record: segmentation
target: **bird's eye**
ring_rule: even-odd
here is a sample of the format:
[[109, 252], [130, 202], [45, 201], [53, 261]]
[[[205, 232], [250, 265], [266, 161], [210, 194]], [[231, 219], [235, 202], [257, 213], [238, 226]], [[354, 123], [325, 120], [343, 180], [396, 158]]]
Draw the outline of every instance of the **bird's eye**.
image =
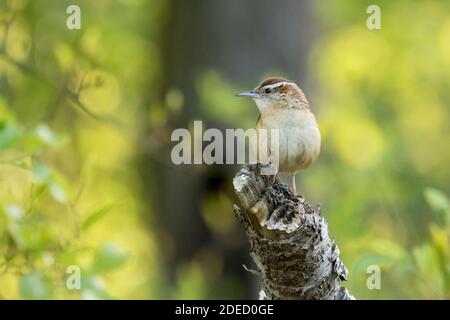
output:
[[267, 94], [272, 92], [272, 88], [266, 88], [265, 90], [265, 94], [266, 92]]

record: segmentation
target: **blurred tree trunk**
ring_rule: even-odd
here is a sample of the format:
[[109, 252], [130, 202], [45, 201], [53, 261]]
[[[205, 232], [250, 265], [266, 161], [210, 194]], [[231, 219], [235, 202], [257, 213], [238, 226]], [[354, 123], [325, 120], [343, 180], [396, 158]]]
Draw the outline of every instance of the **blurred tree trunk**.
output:
[[[199, 107], [199, 100], [195, 85], [199, 75], [210, 69], [216, 70], [230, 80], [246, 85], [254, 85], [265, 74], [273, 70], [281, 70], [283, 74], [298, 81], [304, 78], [306, 56], [312, 36], [311, 2], [292, 0], [280, 2], [274, 1], [268, 2], [259, 1], [185, 0], [181, 1], [171, 0], [169, 7], [166, 26], [161, 35], [162, 51], [162, 78], [158, 84], [149, 84], [149, 89], [156, 88], [160, 91], [160, 100], [164, 101], [166, 93], [173, 88], [180, 90], [184, 96], [184, 106], [181, 116], [169, 120], [170, 126], [165, 133], [169, 135], [174, 128], [187, 128], [196, 119], [206, 120]], [[230, 179], [235, 168], [229, 166], [211, 167], [195, 165], [187, 166], [174, 166], [170, 158], [171, 144], [167, 142], [151, 152], [160, 156], [156, 161], [154, 156], [145, 156], [139, 160], [142, 174], [143, 197], [154, 203], [153, 210], [157, 216], [158, 229], [166, 257], [166, 269], [169, 273], [169, 278], [173, 280], [180, 264], [190, 261], [199, 250], [207, 246], [212, 247], [223, 253], [224, 273], [241, 279], [241, 283], [245, 283], [246, 276], [238, 262], [248, 259], [245, 241], [237, 248], [214, 239], [203, 221], [201, 213], [201, 202], [209, 193], [217, 191], [226, 187], [225, 179]], [[254, 283], [247, 283], [247, 298], [254, 292]]]

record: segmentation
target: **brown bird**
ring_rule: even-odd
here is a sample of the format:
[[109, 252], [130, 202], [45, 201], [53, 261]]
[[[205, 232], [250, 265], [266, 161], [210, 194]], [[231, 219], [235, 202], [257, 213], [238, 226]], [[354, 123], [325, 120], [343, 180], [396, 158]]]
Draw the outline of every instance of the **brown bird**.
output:
[[308, 167], [316, 161], [320, 153], [321, 139], [320, 132], [314, 115], [310, 109], [309, 104], [302, 90], [293, 82], [281, 77], [270, 77], [261, 82], [254, 90], [238, 94], [238, 96], [251, 97], [255, 102], [260, 112], [260, 116], [257, 122], [257, 129], [279, 129], [278, 171], [291, 174], [291, 181], [292, 189], [296, 194], [296, 173]]

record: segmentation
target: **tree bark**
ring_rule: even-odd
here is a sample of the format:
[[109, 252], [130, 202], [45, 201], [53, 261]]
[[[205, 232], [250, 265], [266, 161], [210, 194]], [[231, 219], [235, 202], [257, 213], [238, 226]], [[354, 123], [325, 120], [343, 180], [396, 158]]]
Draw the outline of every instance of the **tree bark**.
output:
[[339, 257], [339, 250], [336, 244], [330, 238], [328, 234], [327, 221], [320, 215], [320, 207], [313, 209], [303, 196], [293, 194], [286, 185], [280, 183], [276, 176], [262, 175], [261, 170], [265, 165], [261, 164], [245, 165], [234, 178], [233, 183], [235, 192], [240, 202], [240, 206], [234, 205], [234, 211], [247, 236], [251, 246], [251, 255], [258, 270], [248, 270], [259, 275], [262, 280], [262, 288], [259, 299], [316, 299], [353, 300], [354, 298], [341, 283], [346, 280], [348, 271]]

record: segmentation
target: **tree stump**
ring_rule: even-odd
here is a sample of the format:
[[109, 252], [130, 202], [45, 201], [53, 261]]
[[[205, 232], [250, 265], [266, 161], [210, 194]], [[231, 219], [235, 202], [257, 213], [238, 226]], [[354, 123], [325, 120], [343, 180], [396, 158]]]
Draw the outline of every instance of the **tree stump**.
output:
[[256, 264], [257, 270], [249, 270], [259, 275], [263, 281], [259, 299], [316, 299], [353, 300], [354, 298], [341, 283], [346, 280], [348, 271], [339, 257], [339, 250], [336, 244], [330, 239], [326, 220], [321, 216], [320, 207], [313, 209], [303, 196], [295, 195], [273, 175], [261, 175], [261, 169], [267, 166], [259, 163], [244, 166], [233, 180], [234, 189], [241, 206], [234, 205], [234, 212], [245, 232], [251, 245], [251, 256]]

